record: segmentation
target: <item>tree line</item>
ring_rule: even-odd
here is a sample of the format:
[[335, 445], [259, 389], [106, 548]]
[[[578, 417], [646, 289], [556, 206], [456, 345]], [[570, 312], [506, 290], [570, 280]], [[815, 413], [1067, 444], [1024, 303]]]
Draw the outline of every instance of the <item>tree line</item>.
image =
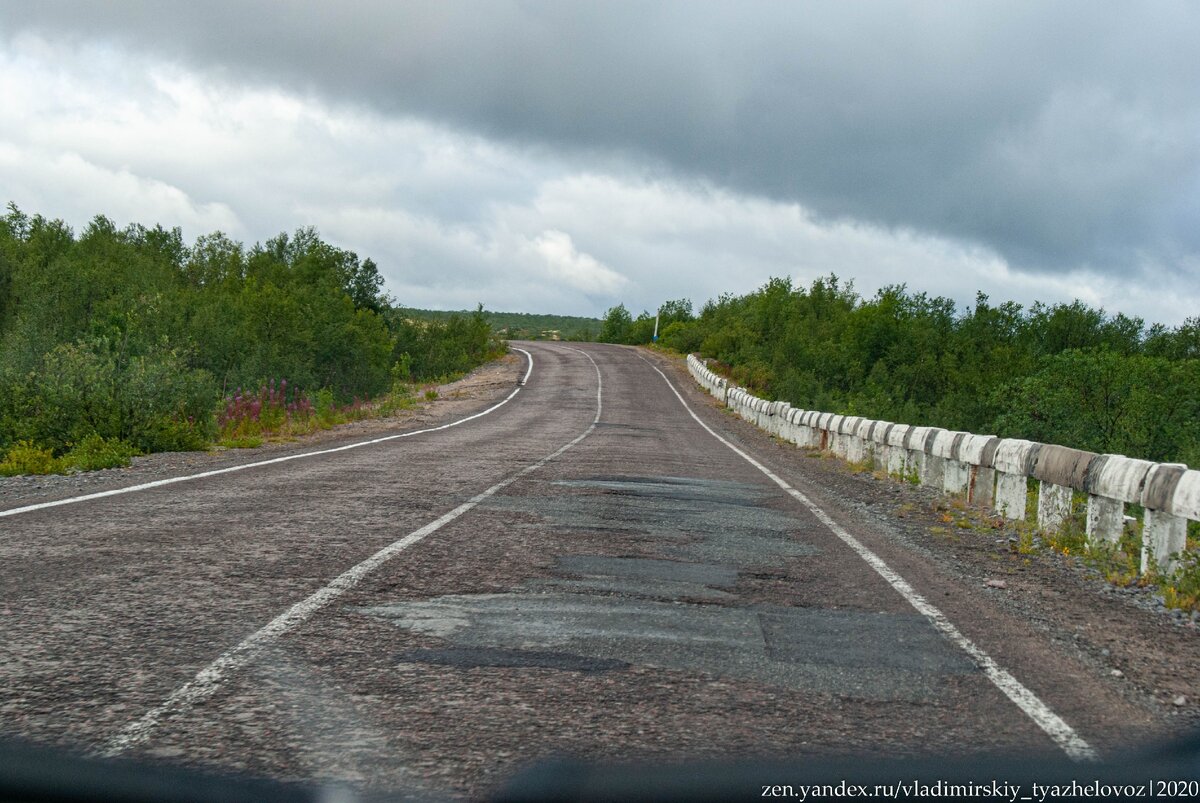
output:
[[186, 245], [180, 229], [134, 224], [122, 228], [100, 215], [77, 234], [62, 221], [26, 214], [11, 204], [0, 222], [0, 454], [19, 441], [60, 454], [89, 438], [115, 439], [143, 452], [203, 448], [216, 435], [216, 415], [223, 400], [273, 380], [286, 381], [290, 400], [317, 393], [346, 402], [384, 395], [398, 382], [419, 381], [465, 371], [502, 351], [482, 312], [426, 322], [410, 321], [385, 293], [377, 264], [322, 240], [314, 228], [303, 228], [248, 247], [217, 231]]
[[[576, 316], [488, 311], [484, 314], [493, 330], [510, 340], [536, 340], [555, 339], [579, 342], [595, 341], [601, 322], [598, 318]], [[408, 308], [404, 308], [403, 313], [412, 319], [442, 321], [462, 312]]]
[[[724, 295], [706, 303], [696, 316], [688, 299], [667, 302], [659, 311], [660, 342], [667, 347], [713, 358], [733, 380], [765, 398], [786, 400], [798, 407], [1034, 440], [1154, 460], [1200, 465], [1200, 316], [1173, 328], [1074, 302], [1026, 307], [1012, 302], [994, 304], [981, 292], [972, 306], [960, 311], [951, 299], [908, 291], [903, 285], [885, 287], [870, 298], [861, 298], [850, 284], [830, 275], [798, 288], [788, 279], [773, 279], [758, 290], [742, 296]], [[606, 312], [599, 340], [636, 344], [651, 342], [655, 315], [644, 313], [634, 319], [622, 304]]]

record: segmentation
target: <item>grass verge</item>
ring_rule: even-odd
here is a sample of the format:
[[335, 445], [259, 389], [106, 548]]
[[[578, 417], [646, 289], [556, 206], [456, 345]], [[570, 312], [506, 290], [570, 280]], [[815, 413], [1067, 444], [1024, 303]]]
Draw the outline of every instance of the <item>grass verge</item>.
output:
[[74, 445], [63, 455], [56, 457], [51, 449], [40, 447], [29, 441], [19, 441], [11, 446], [0, 460], [0, 476], [63, 474], [75, 471], [89, 471], [130, 465], [132, 457], [139, 453], [135, 448], [125, 441], [115, 438], [107, 439], [93, 433]]

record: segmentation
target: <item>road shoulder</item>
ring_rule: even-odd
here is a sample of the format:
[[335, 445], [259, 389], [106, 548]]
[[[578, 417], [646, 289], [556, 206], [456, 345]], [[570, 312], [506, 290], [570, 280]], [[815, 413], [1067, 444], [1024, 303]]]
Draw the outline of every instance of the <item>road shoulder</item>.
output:
[[351, 422], [285, 441], [270, 441], [257, 448], [235, 449], [216, 448], [207, 451], [163, 452], [135, 457], [129, 467], [60, 475], [29, 475], [0, 478], [0, 510], [36, 503], [103, 491], [189, 474], [276, 458], [317, 448], [331, 448], [361, 440], [435, 426], [476, 413], [495, 403], [511, 392], [527, 366], [524, 356], [514, 351], [502, 357], [480, 366], [458, 380], [430, 387], [438, 392], [435, 399], [419, 399], [415, 407], [399, 411], [393, 416]]

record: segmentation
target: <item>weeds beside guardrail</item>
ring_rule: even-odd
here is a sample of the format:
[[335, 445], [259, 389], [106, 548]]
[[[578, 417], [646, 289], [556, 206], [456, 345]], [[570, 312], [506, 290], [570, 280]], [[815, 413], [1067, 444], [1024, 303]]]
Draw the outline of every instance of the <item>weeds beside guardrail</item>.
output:
[[794, 408], [788, 403], [762, 400], [717, 374], [695, 355], [687, 356], [687, 365], [698, 383], [738, 415], [779, 438], [805, 448], [831, 453], [851, 463], [893, 477], [937, 488], [977, 511], [1017, 522], [1019, 551], [1043, 546], [1083, 557], [1113, 583], [1160, 586], [1166, 606], [1200, 610], [1200, 472], [1181, 464], [1163, 464], [1116, 455], [1102, 455], [1051, 444], [903, 424]]

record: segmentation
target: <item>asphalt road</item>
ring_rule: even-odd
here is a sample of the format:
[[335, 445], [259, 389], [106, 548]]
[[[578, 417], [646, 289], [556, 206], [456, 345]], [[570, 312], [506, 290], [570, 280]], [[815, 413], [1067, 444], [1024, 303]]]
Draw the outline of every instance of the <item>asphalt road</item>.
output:
[[[678, 368], [659, 357], [613, 346], [529, 343], [534, 366], [527, 382], [508, 403], [461, 425], [356, 448], [0, 518], [0, 727], [6, 735], [83, 750], [300, 779], [339, 779], [363, 786], [478, 794], [532, 759], [557, 753], [602, 759], [805, 754], [940, 755], [1113, 751], [1159, 726], [1155, 715], [1021, 617], [895, 538], [822, 478], [796, 449], [782, 449], [716, 407]], [[499, 403], [511, 386], [474, 411]]]

